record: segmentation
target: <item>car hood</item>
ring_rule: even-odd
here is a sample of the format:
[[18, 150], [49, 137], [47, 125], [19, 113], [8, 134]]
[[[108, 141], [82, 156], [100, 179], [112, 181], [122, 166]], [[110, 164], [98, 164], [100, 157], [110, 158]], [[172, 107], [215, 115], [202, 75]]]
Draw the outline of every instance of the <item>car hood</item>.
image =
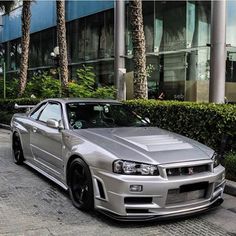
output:
[[204, 145], [193, 140], [171, 132], [155, 127], [128, 127], [126, 128], [106, 128], [84, 129], [74, 131], [76, 134], [110, 152], [115, 155], [118, 159], [122, 159], [148, 163], [162, 164], [166, 163], [183, 162], [197, 160], [210, 159], [213, 154], [213, 150]]

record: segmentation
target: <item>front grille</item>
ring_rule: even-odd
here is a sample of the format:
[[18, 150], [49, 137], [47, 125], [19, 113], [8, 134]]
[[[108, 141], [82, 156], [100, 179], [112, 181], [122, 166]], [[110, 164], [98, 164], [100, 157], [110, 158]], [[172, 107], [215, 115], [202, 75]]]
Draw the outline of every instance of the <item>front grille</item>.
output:
[[199, 182], [199, 183], [184, 185], [180, 186], [180, 188], [178, 189], [170, 189], [168, 192], [166, 203], [167, 205], [172, 204], [174, 204], [186, 202], [194, 200], [204, 199], [205, 198], [207, 194], [207, 190], [209, 186], [208, 182]]
[[180, 193], [178, 190], [172, 190], [168, 192], [167, 200], [166, 201], [166, 205], [173, 204], [188, 202], [189, 201], [203, 199], [205, 197], [206, 191], [207, 190], [202, 189], [201, 190], [197, 190], [193, 191]]
[[174, 168], [170, 168], [166, 169], [167, 176], [174, 176], [191, 175], [196, 174], [204, 172], [209, 171], [209, 165], [201, 165], [199, 166], [194, 166], [184, 167]]

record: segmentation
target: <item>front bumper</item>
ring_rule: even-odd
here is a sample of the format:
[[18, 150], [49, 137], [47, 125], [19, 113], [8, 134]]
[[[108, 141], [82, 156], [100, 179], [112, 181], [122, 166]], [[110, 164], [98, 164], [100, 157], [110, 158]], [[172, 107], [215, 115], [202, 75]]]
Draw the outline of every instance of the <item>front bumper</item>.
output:
[[101, 212], [107, 216], [115, 220], [120, 221], [144, 221], [151, 221], [158, 220], [158, 221], [171, 219], [171, 220], [175, 219], [179, 219], [183, 217], [188, 217], [193, 216], [200, 213], [206, 212], [212, 210], [220, 205], [221, 205], [224, 200], [222, 198], [218, 198], [218, 199], [208, 206], [207, 207], [203, 207], [199, 209], [189, 210], [188, 211], [171, 213], [166, 215], [154, 215], [146, 216], [141, 215], [127, 216], [122, 216], [112, 213], [108, 211], [102, 210]]
[[[94, 168], [91, 168], [93, 178], [95, 199], [95, 208], [100, 211], [113, 218], [119, 220], [148, 220], [172, 218], [191, 215], [211, 209], [221, 204], [223, 201], [222, 197], [225, 184], [224, 175], [224, 169], [222, 166], [218, 166], [213, 172], [206, 172], [188, 176], [178, 176], [166, 178], [159, 176], [128, 176], [105, 172]], [[204, 190], [204, 195], [199, 195], [200, 190], [190, 191], [182, 194], [178, 194], [178, 190], [183, 186], [196, 185], [199, 183], [207, 183], [207, 186]], [[130, 185], [142, 185], [142, 192], [130, 192]], [[170, 196], [173, 191], [177, 191], [177, 194], [173, 197], [174, 201], [171, 200]], [[192, 198], [188, 198], [189, 194], [193, 196]]]

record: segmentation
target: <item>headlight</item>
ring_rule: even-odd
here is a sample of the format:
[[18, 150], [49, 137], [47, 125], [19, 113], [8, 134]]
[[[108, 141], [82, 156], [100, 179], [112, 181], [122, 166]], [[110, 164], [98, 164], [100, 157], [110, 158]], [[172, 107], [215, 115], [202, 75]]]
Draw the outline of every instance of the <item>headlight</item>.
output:
[[135, 162], [122, 160], [118, 160], [113, 162], [113, 172], [118, 174], [131, 175], [159, 175], [158, 168], [156, 165], [154, 165], [142, 163]]
[[215, 152], [212, 157], [213, 163], [213, 168], [217, 167], [220, 163], [220, 156]]

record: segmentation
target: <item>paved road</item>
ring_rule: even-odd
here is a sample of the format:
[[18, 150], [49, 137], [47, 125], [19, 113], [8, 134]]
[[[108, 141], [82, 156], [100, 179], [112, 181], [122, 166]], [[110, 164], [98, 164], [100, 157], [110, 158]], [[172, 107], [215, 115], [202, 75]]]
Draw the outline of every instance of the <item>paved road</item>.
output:
[[45, 236], [50, 235], [77, 235], [81, 236], [85, 235], [89, 236], [128, 235], [132, 236], [145, 235], [151, 236], [158, 235], [164, 236], [183, 235], [189, 236], [190, 235], [207, 235], [211, 236], [232, 235], [236, 235], [236, 198], [225, 194], [225, 202], [216, 210], [206, 214], [196, 217], [179, 221], [160, 223], [117, 223], [95, 212], [89, 213], [82, 212], [74, 208], [71, 203], [68, 194], [59, 187], [36, 172], [26, 166], [18, 166], [13, 163], [10, 155], [9, 132], [4, 130], [0, 130], [0, 236], [7, 235], [7, 236], [24, 235], [41, 235]]

